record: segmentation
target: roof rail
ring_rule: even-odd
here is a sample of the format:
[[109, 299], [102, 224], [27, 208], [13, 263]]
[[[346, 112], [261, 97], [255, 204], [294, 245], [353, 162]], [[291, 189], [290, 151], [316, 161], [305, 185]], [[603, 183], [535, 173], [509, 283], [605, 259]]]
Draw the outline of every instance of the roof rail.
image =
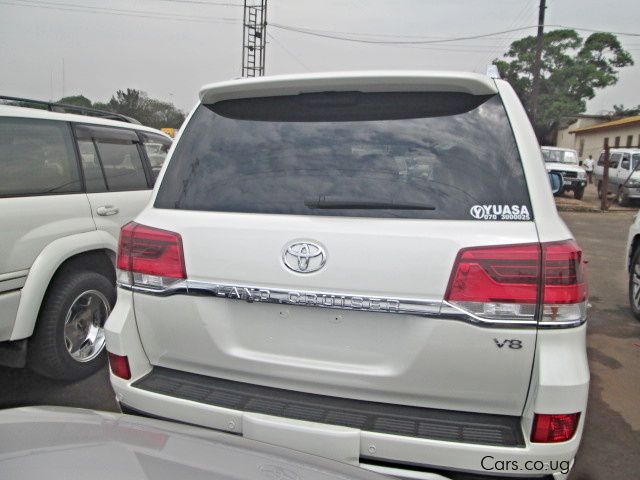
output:
[[43, 106], [48, 110], [54, 112], [79, 114], [121, 121], [134, 124], [141, 124], [138, 120], [118, 113], [93, 108], [67, 104], [25, 98], [0, 95], [0, 103], [7, 102], [19, 102], [22, 104], [31, 104], [29, 105], [16, 105], [28, 108], [36, 108], [36, 106]]

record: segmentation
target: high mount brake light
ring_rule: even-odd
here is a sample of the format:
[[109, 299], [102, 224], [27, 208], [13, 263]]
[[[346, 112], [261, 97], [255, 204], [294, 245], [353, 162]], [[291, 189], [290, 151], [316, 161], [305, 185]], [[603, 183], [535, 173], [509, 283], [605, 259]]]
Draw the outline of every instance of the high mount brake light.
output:
[[584, 263], [581, 250], [573, 240], [560, 242], [510, 245], [504, 246], [472, 247], [461, 250], [456, 259], [450, 279], [445, 299], [451, 305], [483, 319], [505, 321], [509, 320], [535, 322], [537, 309], [542, 307], [542, 324], [580, 323], [584, 320], [587, 294]]
[[568, 441], [573, 437], [578, 427], [580, 417], [580, 413], [574, 413], [570, 414], [535, 414], [533, 422], [531, 437], [531, 442], [540, 443], [554, 443]]
[[176, 233], [130, 222], [121, 229], [117, 257], [118, 279], [121, 283], [159, 289], [169, 286], [181, 279], [186, 279], [186, 274], [181, 236]]

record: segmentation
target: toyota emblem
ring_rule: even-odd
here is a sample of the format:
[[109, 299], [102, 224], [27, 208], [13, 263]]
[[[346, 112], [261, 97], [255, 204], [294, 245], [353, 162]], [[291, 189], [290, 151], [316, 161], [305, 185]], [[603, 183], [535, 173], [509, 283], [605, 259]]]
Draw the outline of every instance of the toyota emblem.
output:
[[307, 241], [302, 241], [289, 244], [284, 250], [283, 255], [283, 263], [291, 270], [300, 273], [311, 273], [317, 271], [323, 267], [326, 261], [326, 254], [323, 248], [316, 243]]

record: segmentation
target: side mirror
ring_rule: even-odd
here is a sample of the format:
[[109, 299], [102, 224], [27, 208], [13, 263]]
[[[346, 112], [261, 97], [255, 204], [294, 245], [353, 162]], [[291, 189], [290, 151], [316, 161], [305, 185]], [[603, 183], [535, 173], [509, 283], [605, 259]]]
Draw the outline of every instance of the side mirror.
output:
[[548, 172], [549, 179], [553, 195], [554, 194], [555, 195], [562, 189], [563, 185], [563, 178], [561, 174], [557, 172]]

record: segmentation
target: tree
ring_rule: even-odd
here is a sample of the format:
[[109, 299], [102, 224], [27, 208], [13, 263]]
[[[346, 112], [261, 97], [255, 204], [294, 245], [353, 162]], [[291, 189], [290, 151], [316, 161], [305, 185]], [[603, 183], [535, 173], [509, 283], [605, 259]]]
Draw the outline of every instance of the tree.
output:
[[[540, 82], [540, 91], [534, 128], [541, 141], [547, 141], [562, 117], [577, 115], [586, 111], [586, 101], [593, 98], [598, 90], [617, 83], [619, 69], [634, 64], [630, 54], [622, 48], [616, 36], [609, 33], [593, 33], [584, 41], [575, 30], [562, 29], [546, 32], [543, 37], [543, 43]], [[506, 60], [495, 60], [503, 77], [511, 83], [527, 110], [531, 115], [531, 97], [535, 55], [536, 37], [528, 36], [512, 43], [509, 50], [504, 56]]]
[[118, 90], [111, 98], [108, 102], [96, 102], [92, 103], [90, 99], [82, 95], [67, 96], [59, 100], [58, 103], [87, 107], [118, 113], [126, 116], [134, 118], [143, 124], [155, 128], [179, 128], [185, 119], [185, 114], [171, 103], [149, 98], [145, 92], [139, 90], [126, 88], [126, 90]]
[[[134, 89], [127, 88], [126, 91], [118, 90], [116, 93], [105, 106], [107, 110], [135, 118], [143, 124], [156, 128], [161, 128], [165, 127], [178, 128], [180, 127], [185, 118], [185, 114], [170, 103], [148, 98], [147, 93]], [[99, 108], [97, 103], [95, 108]]]
[[92, 107], [92, 103], [91, 100], [81, 94], [79, 95], [63, 97], [56, 103], [63, 103], [63, 104], [79, 106], [84, 107]]
[[612, 118], [621, 118], [631, 116], [636, 116], [640, 115], [640, 104], [635, 107], [625, 108], [623, 104], [618, 105], [614, 103], [613, 109], [610, 113]]

